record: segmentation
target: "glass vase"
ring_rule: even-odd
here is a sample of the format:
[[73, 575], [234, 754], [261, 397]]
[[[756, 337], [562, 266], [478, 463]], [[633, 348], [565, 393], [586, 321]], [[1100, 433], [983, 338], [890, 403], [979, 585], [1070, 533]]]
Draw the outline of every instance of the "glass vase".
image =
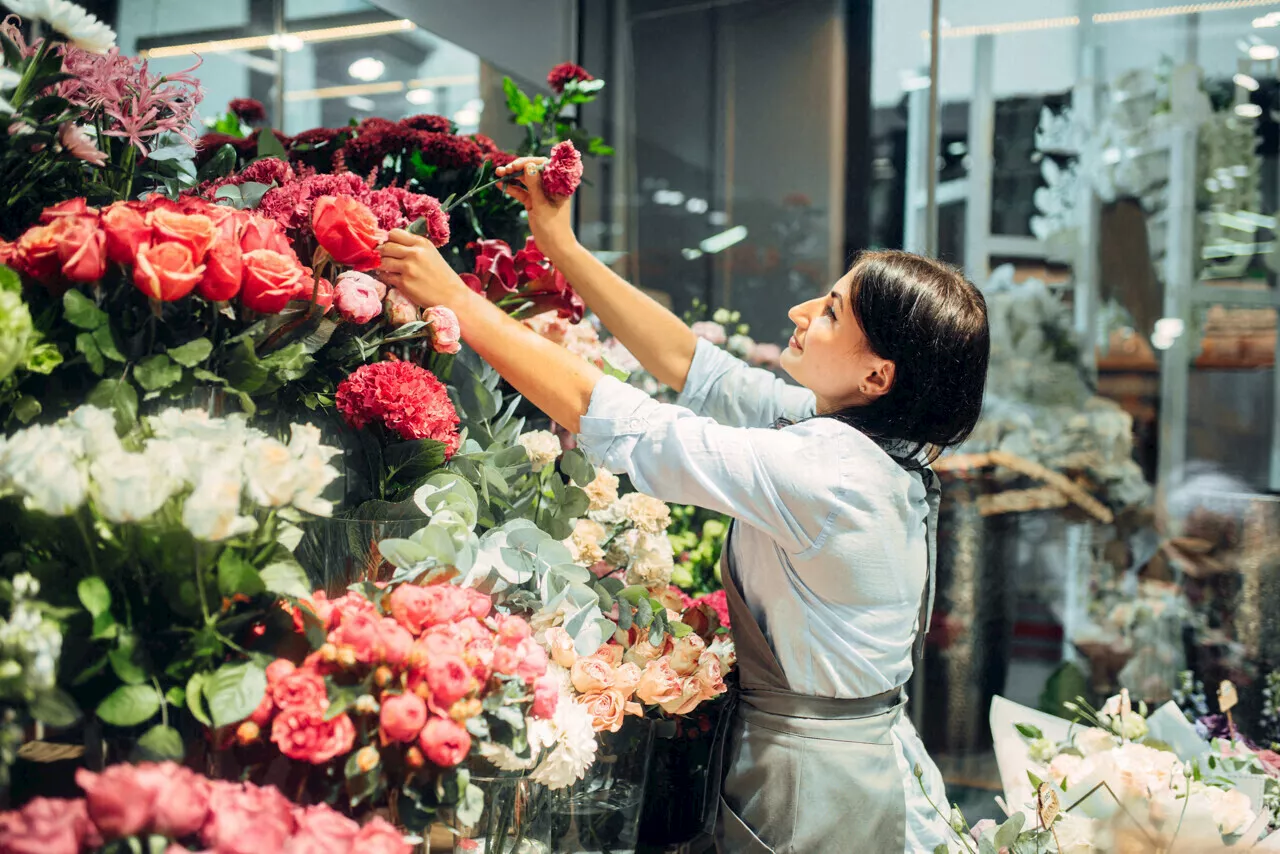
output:
[[489, 766], [477, 773], [473, 773], [469, 781], [484, 792], [484, 809], [474, 824], [463, 824], [453, 815], [448, 817], [447, 825], [436, 826], [445, 833], [434, 832], [429, 836], [430, 852], [454, 852], [458, 854], [550, 854], [553, 850], [549, 836], [552, 826], [541, 818], [539, 812], [546, 800], [544, 791], [522, 775], [497, 773]]

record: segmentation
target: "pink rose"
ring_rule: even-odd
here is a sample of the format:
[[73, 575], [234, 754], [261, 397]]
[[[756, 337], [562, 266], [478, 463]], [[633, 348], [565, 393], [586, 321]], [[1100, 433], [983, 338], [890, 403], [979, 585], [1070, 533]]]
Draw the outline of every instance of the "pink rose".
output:
[[642, 669], [637, 665], [629, 661], [618, 666], [614, 672], [614, 686], [623, 696], [625, 700], [630, 700], [634, 694], [642, 676]]
[[700, 657], [705, 650], [705, 643], [697, 634], [689, 634], [677, 641], [670, 655], [672, 669], [679, 675], [683, 677], [692, 675], [696, 671]]
[[636, 697], [643, 703], [651, 705], [661, 705], [679, 698], [681, 694], [681, 686], [679, 678], [671, 668], [669, 659], [664, 657], [650, 662], [645, 666], [635, 690]]
[[209, 217], [197, 214], [187, 215], [161, 208], [157, 208], [149, 212], [146, 219], [154, 234], [154, 242], [180, 242], [190, 249], [196, 264], [201, 263], [214, 241], [216, 233], [214, 223]]
[[173, 838], [183, 837], [196, 833], [204, 824], [208, 813], [210, 790], [209, 781], [191, 770], [171, 762], [158, 763], [143, 763], [137, 766], [137, 776], [140, 783], [150, 791], [155, 810], [150, 825], [154, 833]]
[[395, 620], [389, 617], [385, 617], [380, 620], [382, 653], [382, 661], [394, 667], [398, 667], [404, 664], [408, 659], [414, 640], [413, 636]]
[[77, 770], [75, 777], [77, 784], [85, 791], [88, 814], [103, 836], [109, 840], [136, 835], [151, 822], [155, 794], [142, 782], [135, 766], [122, 764], [108, 767], [103, 772], [96, 774], [83, 768]]
[[397, 328], [406, 324], [419, 320], [419, 309], [412, 301], [396, 288], [392, 287], [388, 291], [383, 303], [383, 311], [390, 325]]
[[271, 739], [286, 757], [316, 765], [323, 764], [338, 756], [350, 752], [354, 744], [355, 734], [354, 726], [348, 715], [343, 714], [328, 721], [323, 720], [323, 710], [285, 709], [277, 715], [272, 725]]
[[464, 643], [452, 624], [441, 624], [428, 629], [414, 642], [409, 661], [413, 667], [424, 667], [428, 661], [441, 656], [450, 655], [460, 657], [464, 656]]
[[291, 253], [283, 253], [265, 249], [246, 251], [242, 256], [243, 271], [240, 298], [245, 308], [262, 313], [272, 314], [279, 313], [297, 293], [305, 275], [301, 266]]
[[95, 282], [101, 279], [106, 272], [107, 258], [105, 234], [99, 226], [98, 217], [78, 216], [62, 216], [55, 220], [50, 229], [55, 244], [63, 278], [72, 282]]
[[285, 846], [283, 854], [346, 854], [355, 850], [353, 845], [361, 827], [354, 821], [324, 804], [296, 809], [297, 832]]
[[459, 321], [454, 312], [446, 306], [432, 306], [425, 311], [424, 318], [431, 327], [433, 336], [432, 341], [433, 349], [438, 353], [455, 354], [461, 350], [460, 339], [461, 335]]
[[573, 638], [562, 627], [553, 627], [546, 630], [545, 637], [545, 645], [549, 648], [552, 659], [560, 666], [566, 668], [571, 668], [577, 659]]
[[426, 723], [428, 714], [426, 703], [422, 698], [412, 693], [396, 695], [384, 695], [382, 702], [379, 722], [382, 735], [387, 740], [408, 743], [415, 741]]
[[487, 682], [495, 669], [496, 649], [491, 637], [479, 637], [466, 642], [463, 658], [472, 669], [473, 677], [481, 684]]
[[292, 709], [316, 712], [322, 716], [330, 703], [325, 682], [320, 675], [309, 669], [296, 669], [277, 680], [271, 690], [272, 699], [277, 707], [282, 710]]
[[701, 655], [694, 676], [700, 687], [702, 700], [709, 700], [721, 694], [727, 689], [723, 679], [721, 662], [718, 656], [712, 652], [708, 651]]
[[604, 661], [614, 668], [623, 663], [625, 650], [619, 644], [606, 643], [599, 648], [591, 657]]
[[546, 675], [536, 681], [534, 685], [534, 700], [532, 706], [532, 713], [535, 718], [550, 719], [554, 714], [558, 704], [560, 693], [559, 681], [555, 676]]
[[388, 608], [393, 618], [412, 633], [421, 633], [426, 627], [458, 621], [468, 612], [471, 604], [469, 596], [461, 588], [447, 584], [424, 586], [402, 584], [395, 589], [389, 598]]
[[434, 706], [443, 711], [448, 709], [452, 704], [466, 696], [474, 690], [476, 683], [471, 669], [463, 659], [455, 656], [446, 656], [428, 662], [423, 672]]
[[412, 846], [405, 841], [401, 833], [393, 826], [381, 818], [375, 818], [361, 829], [353, 844], [353, 851], [362, 854], [411, 854]]
[[86, 838], [98, 835], [87, 814], [85, 801], [43, 798], [34, 798], [20, 810], [0, 814], [0, 852], [7, 854], [79, 854], [85, 843], [98, 847], [103, 840]]
[[703, 699], [703, 688], [696, 675], [679, 678], [680, 695], [660, 704], [664, 712], [675, 715], [685, 715], [692, 711]]
[[423, 728], [419, 738], [419, 745], [427, 759], [441, 768], [455, 767], [465, 759], [471, 748], [471, 738], [466, 729], [449, 719], [441, 717], [432, 717]]
[[348, 272], [340, 275], [335, 285], [335, 298], [334, 303], [342, 317], [348, 321], [361, 324], [369, 322], [380, 315], [382, 311], [382, 297], [379, 293], [379, 289], [371, 284], [377, 282], [371, 276]]
[[486, 618], [492, 609], [492, 599], [489, 595], [485, 594], [480, 591], [473, 588], [462, 588], [468, 599], [468, 613], [478, 620], [482, 620]]
[[576, 700], [591, 714], [593, 729], [597, 732], [605, 731], [618, 732], [621, 728], [625, 713], [626, 702], [620, 693], [615, 689], [609, 689], [604, 691], [585, 694]]
[[257, 854], [280, 851], [295, 829], [294, 806], [274, 787], [259, 787], [250, 783], [240, 784], [216, 781], [211, 787], [208, 818], [200, 836], [206, 846], [219, 854]]
[[189, 294], [203, 277], [206, 267], [202, 264], [196, 264], [192, 252], [186, 244], [177, 242], [168, 242], [153, 244], [143, 244], [136, 255], [133, 279], [135, 286], [150, 298], [166, 302], [175, 301]]
[[290, 242], [278, 223], [274, 220], [259, 216], [248, 216], [243, 218], [243, 230], [240, 235], [241, 249], [246, 253], [258, 250], [267, 250], [288, 256], [294, 254]]
[[594, 657], [584, 657], [576, 660], [571, 669], [571, 679], [574, 687], [579, 693], [587, 694], [600, 692], [613, 687], [615, 679], [613, 667], [607, 662]]
[[547, 660], [546, 651], [529, 637], [514, 648], [508, 645], [500, 645], [493, 652], [493, 668], [500, 673], [519, 676], [529, 685], [546, 672]]
[[323, 196], [315, 201], [312, 214], [312, 227], [318, 243], [340, 264], [360, 270], [374, 269], [379, 266], [381, 258], [377, 247], [387, 239], [387, 233], [379, 227], [377, 219], [367, 206], [351, 196]]
[[337, 628], [329, 634], [329, 641], [338, 646], [347, 646], [353, 649], [357, 660], [364, 664], [376, 663], [381, 660], [383, 649], [381, 618], [374, 613], [363, 611], [356, 611], [344, 614]]
[[499, 641], [503, 646], [517, 647], [532, 634], [528, 622], [521, 617], [501, 614], [497, 618], [497, 633]]

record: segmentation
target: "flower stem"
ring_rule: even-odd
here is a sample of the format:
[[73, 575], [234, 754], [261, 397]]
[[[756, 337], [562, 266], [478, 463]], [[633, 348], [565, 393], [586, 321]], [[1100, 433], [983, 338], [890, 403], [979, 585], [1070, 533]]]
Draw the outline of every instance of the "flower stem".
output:
[[513, 180], [509, 177], [500, 177], [486, 183], [482, 184], [476, 186], [460, 197], [454, 200], [446, 207], [442, 207], [442, 211], [447, 214], [475, 195], [502, 182]]
[[10, 100], [15, 107], [21, 106], [34, 79], [37, 70], [47, 55], [50, 43], [50, 39], [45, 38], [36, 53], [29, 61], [18, 84]]

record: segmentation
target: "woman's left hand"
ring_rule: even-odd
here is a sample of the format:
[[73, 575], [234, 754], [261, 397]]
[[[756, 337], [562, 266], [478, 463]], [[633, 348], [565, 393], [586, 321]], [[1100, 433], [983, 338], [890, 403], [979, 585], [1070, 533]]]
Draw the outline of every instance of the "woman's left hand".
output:
[[449, 306], [470, 290], [426, 237], [413, 234], [403, 229], [394, 229], [389, 234], [388, 240], [380, 248], [382, 260], [377, 272], [379, 278], [388, 285], [396, 288], [417, 305], [424, 307], [439, 305]]

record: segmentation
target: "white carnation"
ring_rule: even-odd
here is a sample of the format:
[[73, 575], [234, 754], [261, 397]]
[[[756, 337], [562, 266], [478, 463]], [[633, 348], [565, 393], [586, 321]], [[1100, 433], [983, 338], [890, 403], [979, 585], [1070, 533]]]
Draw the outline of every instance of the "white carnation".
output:
[[589, 511], [603, 511], [614, 505], [618, 500], [619, 478], [603, 468], [597, 468], [595, 477], [590, 484], [580, 485], [590, 500]]
[[674, 553], [670, 542], [665, 534], [653, 534], [634, 529], [625, 533], [624, 538], [630, 559], [627, 565], [626, 582], [630, 585], [640, 584], [650, 588], [668, 586], [674, 567]]
[[648, 533], [659, 534], [665, 532], [671, 521], [670, 510], [664, 501], [641, 493], [635, 492], [623, 496], [619, 502], [621, 512], [634, 526]]
[[598, 522], [588, 519], [579, 519], [570, 538], [565, 542], [572, 554], [575, 563], [589, 567], [604, 559], [605, 555], [602, 543], [607, 533], [603, 525]]
[[170, 473], [168, 463], [157, 453], [132, 453], [117, 449], [115, 453], [100, 456], [92, 462], [89, 469], [96, 507], [104, 518], [113, 523], [139, 522], [154, 515], [183, 483]]
[[562, 451], [560, 439], [549, 431], [532, 431], [522, 434], [517, 440], [524, 449], [535, 473], [552, 464], [557, 460]]

